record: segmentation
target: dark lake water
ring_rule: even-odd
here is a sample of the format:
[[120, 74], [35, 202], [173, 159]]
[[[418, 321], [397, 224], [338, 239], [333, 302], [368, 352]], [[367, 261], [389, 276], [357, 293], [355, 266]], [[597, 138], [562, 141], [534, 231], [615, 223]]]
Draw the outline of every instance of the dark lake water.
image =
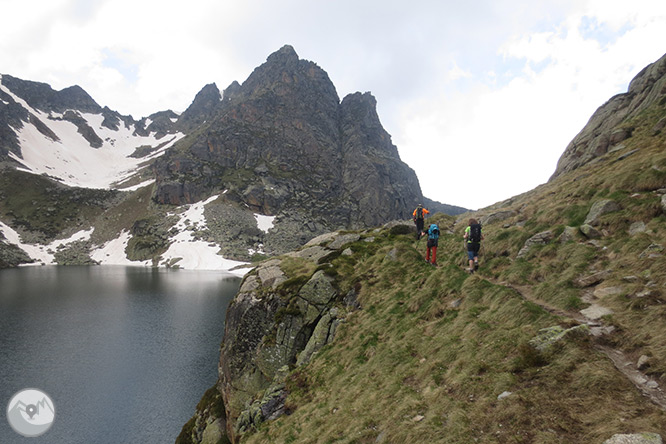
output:
[[[25, 443], [76, 444], [173, 443], [185, 422], [191, 417], [201, 396], [216, 381], [219, 348], [223, 333], [226, 308], [238, 289], [240, 278], [220, 272], [158, 269], [112, 266], [87, 267], [30, 267], [0, 271], [0, 405], [3, 417], [0, 423], [0, 444]], [[36, 438], [23, 438], [11, 429], [5, 416], [12, 395], [25, 388], [37, 388], [47, 393], [55, 404], [55, 420], [48, 433]]]

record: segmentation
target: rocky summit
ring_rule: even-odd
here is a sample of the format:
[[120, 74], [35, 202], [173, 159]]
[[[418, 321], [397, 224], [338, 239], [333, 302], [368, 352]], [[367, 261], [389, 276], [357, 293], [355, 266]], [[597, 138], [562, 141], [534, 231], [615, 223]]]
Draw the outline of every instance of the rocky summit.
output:
[[226, 260], [241, 261], [288, 252], [318, 235], [335, 230], [371, 227], [397, 219], [409, 219], [416, 204], [425, 203], [432, 209], [456, 215], [466, 210], [424, 199], [415, 172], [401, 160], [376, 111], [376, 99], [369, 93], [353, 93], [341, 100], [326, 72], [313, 62], [301, 60], [290, 45], [275, 52], [242, 83], [234, 81], [222, 93], [214, 82], [203, 87], [182, 115], [167, 109], [137, 120], [101, 106], [78, 85], [57, 92], [46, 84], [17, 78], [7, 74], [0, 76], [0, 162], [4, 180], [0, 180], [0, 253], [6, 266], [26, 262], [127, 264], [225, 269], [235, 266]]
[[286, 46], [270, 56], [242, 85], [234, 83], [225, 90], [220, 101], [215, 86], [210, 84], [200, 92], [191, 107], [183, 115], [181, 120], [207, 122], [205, 128], [183, 142], [156, 162], [155, 173], [157, 181], [154, 198], [159, 203], [175, 204], [192, 203], [217, 190], [226, 190], [226, 198], [245, 205], [253, 211], [283, 219], [298, 218], [304, 226], [316, 227], [316, 233], [342, 227], [373, 226], [393, 219], [408, 218], [415, 203], [421, 202], [423, 198], [415, 172], [401, 161], [388, 133], [383, 128], [376, 111], [376, 99], [370, 94], [353, 93], [340, 101], [334, 86], [325, 71], [312, 62], [299, 59], [292, 47]]

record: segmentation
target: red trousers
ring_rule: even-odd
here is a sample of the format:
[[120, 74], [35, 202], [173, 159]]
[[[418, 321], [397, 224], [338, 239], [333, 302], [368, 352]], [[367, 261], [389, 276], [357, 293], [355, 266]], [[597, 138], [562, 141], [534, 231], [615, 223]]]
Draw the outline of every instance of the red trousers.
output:
[[[432, 246], [434, 247], [427, 247], [427, 251], [425, 260], [427, 261], [425, 262], [430, 262], [434, 264], [436, 263], [436, 258], [437, 246]], [[430, 261], [431, 252], [432, 250], [432, 261]]]

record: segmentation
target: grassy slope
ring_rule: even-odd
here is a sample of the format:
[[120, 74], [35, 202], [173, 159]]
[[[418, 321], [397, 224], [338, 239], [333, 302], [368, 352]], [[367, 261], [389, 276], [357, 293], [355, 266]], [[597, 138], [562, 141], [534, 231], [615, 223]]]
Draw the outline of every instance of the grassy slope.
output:
[[10, 221], [12, 226], [27, 232], [41, 233], [42, 241], [50, 241], [68, 230], [70, 235], [76, 230], [89, 228], [98, 216], [117, 201], [119, 193], [114, 191], [67, 187], [42, 176], [6, 168], [1, 171], [0, 178], [0, 218], [5, 221]]
[[[648, 135], [652, 119], [644, 119], [624, 149], [498, 206], [518, 213], [513, 218], [486, 226], [481, 272], [471, 277], [463, 271], [462, 232], [466, 224], [438, 216], [440, 225], [452, 227], [454, 234], [443, 233], [438, 253], [440, 269], [423, 263], [424, 241], [418, 244], [409, 236], [379, 235], [374, 243], [357, 243], [355, 255], [334, 260], [343, 293], [357, 287], [363, 309], [350, 314], [333, 341], [306, 367], [291, 373], [287, 403], [294, 413], [262, 425], [259, 430], [243, 439], [243, 443], [273, 442], [362, 443], [384, 442], [501, 443], [543, 443], [602, 442], [614, 434], [644, 431], [666, 432], [666, 413], [644, 397], [586, 337], [570, 338], [548, 354], [537, 354], [527, 344], [542, 327], [572, 325], [572, 320], [551, 314], [504, 285], [517, 284], [529, 288], [532, 295], [547, 305], [573, 311], [588, 306], [581, 300], [586, 290], [574, 286], [575, 278], [610, 269], [609, 277], [600, 286], [620, 286], [623, 293], [599, 301], [616, 312], [602, 320], [617, 330], [601, 341], [624, 351], [632, 359], [644, 354], [651, 358], [647, 375], [664, 384], [666, 369], [666, 303], [666, 260], [663, 255], [648, 260], [639, 256], [651, 243], [666, 246], [666, 222], [656, 190], [666, 185], [665, 135]], [[609, 197], [620, 203], [624, 210], [604, 216], [600, 227], [606, 235], [595, 245], [582, 237], [564, 244], [555, 238], [550, 244], [534, 248], [524, 259], [514, 259], [527, 238], [547, 229], [558, 235], [568, 226], [580, 226], [594, 201]], [[645, 222], [648, 232], [630, 236], [627, 229], [635, 221]], [[641, 150], [620, 161], [617, 157], [637, 147]], [[651, 296], [638, 299], [635, 294], [648, 288]], [[505, 390], [514, 393], [501, 401], [496, 398]]]

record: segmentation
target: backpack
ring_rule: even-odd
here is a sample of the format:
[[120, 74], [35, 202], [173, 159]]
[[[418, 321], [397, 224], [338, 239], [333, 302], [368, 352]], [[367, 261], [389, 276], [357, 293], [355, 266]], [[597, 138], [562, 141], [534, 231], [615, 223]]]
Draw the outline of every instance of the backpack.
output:
[[428, 239], [430, 239], [437, 240], [439, 236], [439, 230], [437, 225], [435, 224], [431, 224], [428, 230]]
[[420, 207], [416, 209], [416, 219], [423, 219], [423, 208]]
[[470, 225], [470, 234], [468, 240], [470, 242], [475, 243], [479, 243], [481, 240], [481, 225], [479, 224], [474, 224]]

